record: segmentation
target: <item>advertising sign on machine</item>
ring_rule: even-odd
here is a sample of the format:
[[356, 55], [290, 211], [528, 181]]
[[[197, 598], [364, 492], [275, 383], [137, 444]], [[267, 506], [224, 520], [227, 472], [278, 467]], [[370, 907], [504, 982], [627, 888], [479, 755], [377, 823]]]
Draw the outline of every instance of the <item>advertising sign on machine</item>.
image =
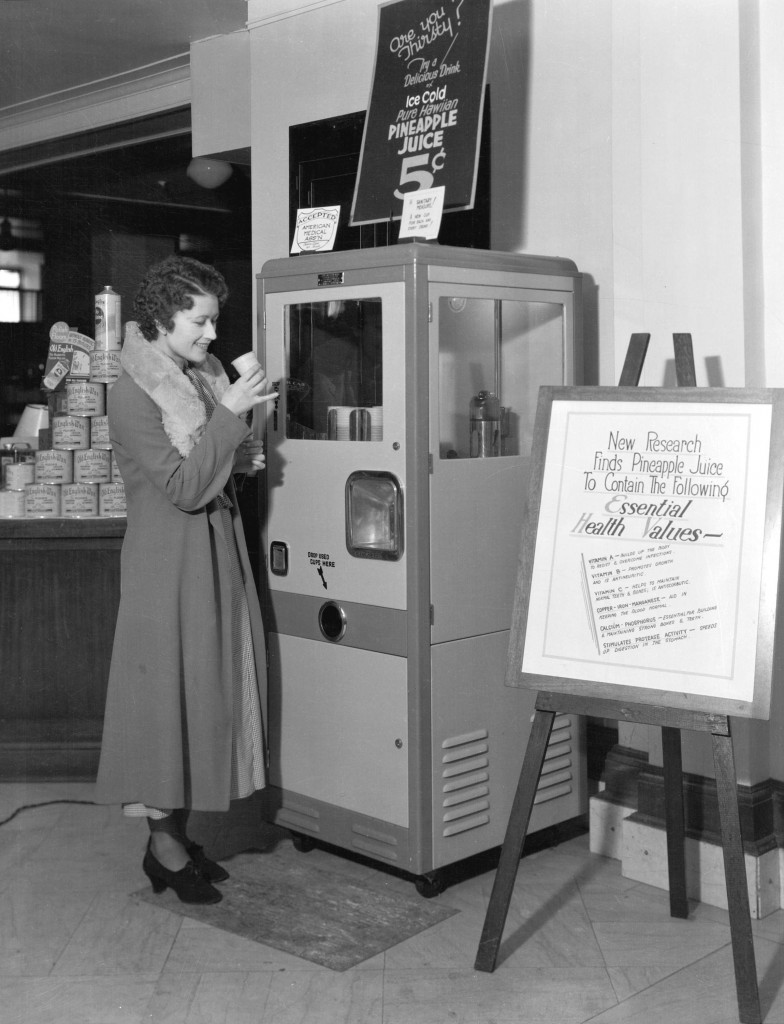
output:
[[416, 190], [445, 186], [445, 211], [473, 208], [492, 9], [490, 0], [397, 0], [380, 6], [376, 61], [351, 215], [352, 226], [400, 218], [405, 195]]

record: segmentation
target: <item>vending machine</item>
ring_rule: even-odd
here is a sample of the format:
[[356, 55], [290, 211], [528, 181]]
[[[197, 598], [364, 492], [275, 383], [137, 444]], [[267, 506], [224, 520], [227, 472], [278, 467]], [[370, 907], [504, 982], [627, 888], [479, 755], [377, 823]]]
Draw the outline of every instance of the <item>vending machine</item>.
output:
[[[318, 840], [412, 873], [423, 896], [443, 888], [444, 867], [502, 843], [528, 738], [534, 694], [504, 684], [534, 417], [539, 385], [581, 382], [581, 276], [570, 260], [414, 243], [266, 262], [260, 276], [261, 360], [280, 395], [267, 418], [263, 543], [267, 567], [266, 622], [269, 633], [270, 818], [293, 832], [301, 849]], [[577, 718], [556, 718], [529, 831], [533, 832], [585, 812], [584, 750]]]

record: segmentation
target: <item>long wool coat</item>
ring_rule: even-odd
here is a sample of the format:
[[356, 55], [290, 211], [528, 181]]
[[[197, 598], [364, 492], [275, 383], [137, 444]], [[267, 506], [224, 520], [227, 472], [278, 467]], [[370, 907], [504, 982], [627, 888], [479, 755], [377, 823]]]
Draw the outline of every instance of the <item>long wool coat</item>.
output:
[[[128, 524], [121, 555], [121, 594], [109, 680], [97, 788], [99, 803], [142, 802], [152, 807], [224, 810], [229, 806], [232, 750], [232, 659], [230, 567], [220, 512], [208, 512], [206, 506], [224, 487], [235, 504], [230, 517], [245, 579], [263, 715], [266, 709], [266, 657], [260, 610], [231, 478], [236, 447], [250, 433], [244, 421], [220, 404], [208, 422], [193, 386], [172, 360], [160, 354], [130, 324], [122, 354], [123, 373], [110, 390], [108, 406], [111, 439], [126, 492]], [[201, 371], [219, 398], [229, 383], [218, 361], [211, 356]]]

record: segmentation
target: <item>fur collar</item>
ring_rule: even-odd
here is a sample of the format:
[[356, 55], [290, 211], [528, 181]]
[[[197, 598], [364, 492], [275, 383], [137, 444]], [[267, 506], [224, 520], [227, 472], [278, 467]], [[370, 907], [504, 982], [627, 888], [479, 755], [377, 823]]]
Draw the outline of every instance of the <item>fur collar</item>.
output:
[[[203, 405], [190, 381], [175, 362], [160, 352], [145, 339], [135, 322], [131, 321], [126, 324], [125, 338], [120, 359], [123, 370], [145, 391], [161, 410], [163, 427], [172, 443], [183, 456], [187, 456], [202, 436], [206, 425], [206, 413]], [[205, 362], [198, 370], [218, 401], [230, 383], [219, 361], [209, 353]]]

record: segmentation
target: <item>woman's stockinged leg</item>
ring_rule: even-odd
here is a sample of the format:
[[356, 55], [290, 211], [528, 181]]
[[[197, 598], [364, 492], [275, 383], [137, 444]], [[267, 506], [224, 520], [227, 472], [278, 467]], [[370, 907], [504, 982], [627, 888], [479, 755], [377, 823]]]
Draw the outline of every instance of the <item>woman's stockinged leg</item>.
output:
[[227, 880], [230, 876], [223, 866], [206, 856], [202, 847], [187, 836], [187, 823], [190, 811], [186, 809], [174, 809], [166, 817], [157, 819], [147, 817], [151, 834], [150, 849], [158, 861], [170, 871], [178, 871], [185, 867], [188, 861], [192, 861], [208, 882], [221, 882]]
[[186, 809], [179, 809], [172, 812], [175, 822], [179, 839], [183, 844], [188, 856], [195, 864], [200, 873], [210, 882], [221, 882], [227, 880], [230, 876], [223, 866], [206, 856], [202, 846], [190, 839], [187, 834], [187, 823], [190, 811]]
[[160, 818], [148, 817], [150, 838], [143, 863], [143, 870], [150, 880], [155, 893], [163, 892], [168, 886], [172, 888], [182, 902], [206, 904], [218, 902], [222, 898], [220, 893], [210, 882], [186, 847], [188, 841], [184, 834], [183, 823], [175, 812]]
[[187, 841], [184, 828], [184, 821], [180, 816], [184, 814], [187, 820], [187, 812], [179, 809], [169, 813], [166, 817], [160, 818], [147, 817], [150, 833], [150, 849], [157, 861], [169, 871], [178, 871], [184, 868], [190, 859], [186, 847]]

